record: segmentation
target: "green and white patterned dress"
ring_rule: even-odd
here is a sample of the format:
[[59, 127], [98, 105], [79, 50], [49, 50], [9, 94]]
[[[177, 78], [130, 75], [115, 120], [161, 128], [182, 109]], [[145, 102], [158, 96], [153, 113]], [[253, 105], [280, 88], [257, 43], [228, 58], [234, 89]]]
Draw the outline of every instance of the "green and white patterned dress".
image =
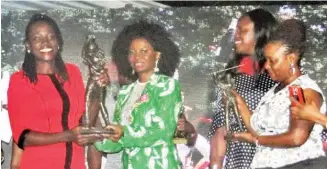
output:
[[[180, 165], [173, 141], [173, 138], [177, 124], [178, 116], [181, 112], [182, 106], [180, 85], [178, 81], [165, 75], [153, 74], [143, 88], [139, 86], [139, 89], [142, 89], [141, 95], [134, 103], [132, 98], [136, 96], [137, 98], [137, 90], [133, 90], [137, 87], [139, 82], [135, 82], [127, 86], [123, 86], [118, 95], [115, 111], [114, 122], [122, 125], [123, 127], [124, 134], [117, 143], [105, 138], [104, 141], [95, 143], [95, 147], [100, 151], [111, 153], [123, 151], [122, 159], [123, 163], [123, 169], [179, 169]], [[128, 119], [126, 123], [126, 114]]]

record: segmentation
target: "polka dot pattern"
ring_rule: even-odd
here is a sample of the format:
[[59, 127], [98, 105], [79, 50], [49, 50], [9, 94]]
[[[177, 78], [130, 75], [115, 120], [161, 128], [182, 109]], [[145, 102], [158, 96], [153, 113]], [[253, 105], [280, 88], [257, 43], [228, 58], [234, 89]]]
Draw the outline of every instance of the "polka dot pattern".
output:
[[[272, 81], [266, 73], [263, 73], [258, 75], [258, 82], [256, 82], [255, 78], [252, 76], [244, 74], [237, 75], [235, 78], [235, 85], [237, 91], [244, 99], [251, 110], [255, 109], [261, 98], [269, 89], [275, 85], [275, 82]], [[226, 160], [225, 169], [246, 169], [250, 168], [250, 165], [255, 152], [255, 145], [249, 143], [243, 142], [233, 141], [228, 143], [226, 155], [227, 159]], [[225, 126], [225, 114], [223, 108], [220, 89], [216, 89], [217, 97], [214, 107], [215, 111], [211, 128], [208, 135], [209, 139], [213, 136], [217, 128]], [[237, 121], [233, 113], [230, 117], [230, 130], [234, 132], [238, 132], [245, 131], [246, 128], [241, 118], [242, 126], [242, 130], [238, 125]]]

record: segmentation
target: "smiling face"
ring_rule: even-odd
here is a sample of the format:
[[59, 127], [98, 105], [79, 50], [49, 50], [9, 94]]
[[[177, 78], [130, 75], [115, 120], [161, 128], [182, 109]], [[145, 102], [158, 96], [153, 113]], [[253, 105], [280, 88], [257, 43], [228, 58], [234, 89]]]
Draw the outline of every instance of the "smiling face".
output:
[[56, 36], [56, 34], [54, 30], [48, 23], [41, 21], [34, 23], [29, 29], [28, 38], [27, 42], [25, 44], [27, 50], [30, 50], [33, 55], [34, 55], [37, 62], [44, 62], [53, 61], [55, 58], [57, 54], [58, 50], [58, 40]]
[[264, 51], [266, 59], [265, 69], [266, 69], [272, 79], [272, 80], [280, 82], [285, 82], [293, 76], [291, 69], [291, 65], [292, 63], [297, 67], [294, 56], [294, 54], [292, 53], [287, 54], [287, 46], [282, 44], [278, 42], [269, 42], [265, 47]]
[[160, 54], [160, 53], [154, 50], [152, 46], [146, 39], [142, 38], [137, 38], [132, 41], [129, 48], [129, 62], [132, 67], [139, 76], [142, 73], [148, 73], [152, 74], [154, 71], [156, 61], [159, 60]]
[[248, 16], [244, 16], [240, 18], [237, 24], [237, 27], [235, 35], [235, 49], [236, 53], [246, 55], [250, 55], [251, 57], [254, 53], [255, 43], [255, 37], [254, 24]]

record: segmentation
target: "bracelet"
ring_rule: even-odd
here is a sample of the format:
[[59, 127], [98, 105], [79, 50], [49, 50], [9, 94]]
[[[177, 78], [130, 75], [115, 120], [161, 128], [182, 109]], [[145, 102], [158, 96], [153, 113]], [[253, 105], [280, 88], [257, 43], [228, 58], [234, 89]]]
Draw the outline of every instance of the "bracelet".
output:
[[212, 165], [211, 169], [218, 169], [218, 165], [217, 164], [213, 164], [215, 165]]

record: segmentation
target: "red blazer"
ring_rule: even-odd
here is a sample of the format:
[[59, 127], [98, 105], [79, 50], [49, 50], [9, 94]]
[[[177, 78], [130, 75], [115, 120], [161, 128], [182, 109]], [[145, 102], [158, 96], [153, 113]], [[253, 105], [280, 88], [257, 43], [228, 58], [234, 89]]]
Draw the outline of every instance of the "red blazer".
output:
[[[13, 135], [14, 141], [17, 143], [22, 131], [26, 129], [46, 133], [55, 133], [63, 131], [62, 119], [63, 103], [62, 98], [48, 75], [37, 75], [38, 80], [36, 84], [30, 83], [29, 79], [23, 75], [23, 70], [15, 73], [11, 76], [8, 91], [8, 109]], [[43, 146], [29, 146], [25, 147], [21, 161], [20, 169], [64, 169], [64, 166], [66, 158], [66, 142]], [[70, 106], [68, 117], [68, 123], [69, 129], [73, 128], [78, 125], [85, 108], [84, 93], [85, 92], [84, 85], [79, 68], [71, 64], [66, 64], [69, 80], [62, 85], [69, 98]], [[74, 143], [72, 145], [72, 156], [70, 164], [70, 169], [85, 169], [84, 148]]]

